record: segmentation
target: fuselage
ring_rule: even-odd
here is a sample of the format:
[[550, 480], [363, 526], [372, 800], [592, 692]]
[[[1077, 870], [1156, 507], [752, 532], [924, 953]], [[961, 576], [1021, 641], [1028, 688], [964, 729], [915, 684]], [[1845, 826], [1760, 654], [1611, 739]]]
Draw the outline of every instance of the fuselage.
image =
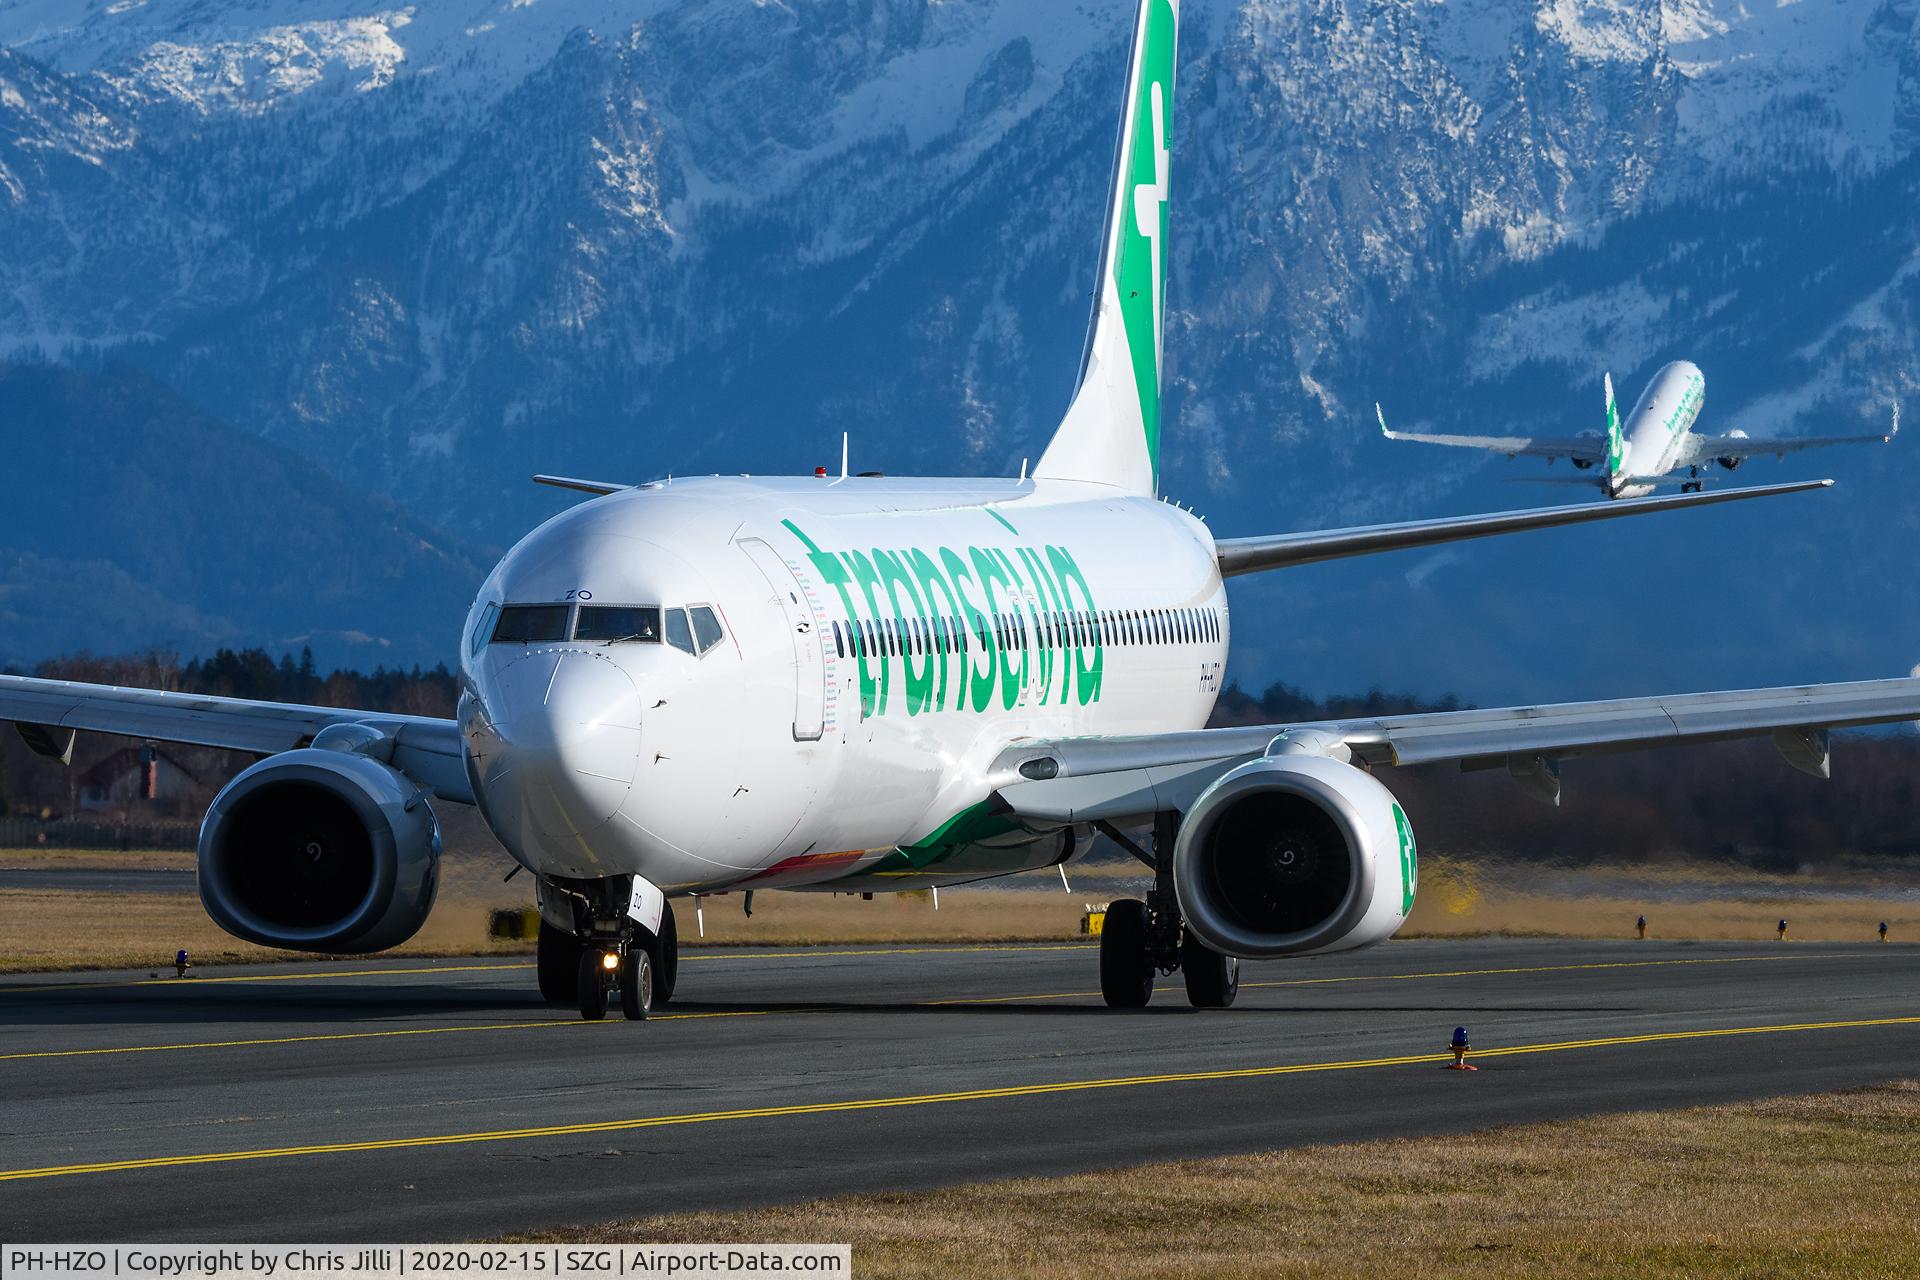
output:
[[666, 481], [592, 499], [545, 522], [507, 553], [482, 586], [463, 635], [461, 719], [474, 793], [490, 825], [519, 862], [548, 876], [587, 878], [636, 873], [671, 892], [710, 892], [735, 887], [914, 888], [1041, 866], [1071, 855], [1073, 831], [1024, 829], [988, 809], [987, 766], [1020, 738], [1167, 732], [1203, 726], [1217, 695], [1231, 631], [1212, 538], [1201, 520], [1164, 502], [1074, 481], [707, 478]]
[[1704, 375], [1693, 362], [1679, 361], [1666, 365], [1652, 378], [1621, 428], [1625, 438], [1624, 459], [1607, 479], [1609, 496], [1620, 498], [1645, 496], [1655, 491], [1651, 480], [1665, 475], [1674, 467], [1683, 445], [1704, 404]]

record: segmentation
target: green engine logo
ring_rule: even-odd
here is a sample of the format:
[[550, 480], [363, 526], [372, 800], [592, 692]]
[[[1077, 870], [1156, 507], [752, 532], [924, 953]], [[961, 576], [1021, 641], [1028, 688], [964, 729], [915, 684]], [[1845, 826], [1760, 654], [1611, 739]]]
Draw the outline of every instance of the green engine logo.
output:
[[1393, 814], [1397, 830], [1403, 891], [1401, 912], [1403, 916], [1410, 914], [1415, 898], [1417, 883], [1417, 849], [1410, 823], [1401, 807], [1396, 802], [1393, 806]]

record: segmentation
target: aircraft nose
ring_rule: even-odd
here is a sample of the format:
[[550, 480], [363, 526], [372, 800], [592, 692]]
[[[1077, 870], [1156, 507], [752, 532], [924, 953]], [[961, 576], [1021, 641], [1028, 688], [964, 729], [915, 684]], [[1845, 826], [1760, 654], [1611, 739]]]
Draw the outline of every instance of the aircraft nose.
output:
[[555, 650], [530, 654], [500, 670], [489, 703], [495, 742], [483, 778], [491, 807], [507, 827], [568, 844], [609, 820], [627, 798], [640, 757], [640, 696], [627, 672], [606, 657], [580, 650]]

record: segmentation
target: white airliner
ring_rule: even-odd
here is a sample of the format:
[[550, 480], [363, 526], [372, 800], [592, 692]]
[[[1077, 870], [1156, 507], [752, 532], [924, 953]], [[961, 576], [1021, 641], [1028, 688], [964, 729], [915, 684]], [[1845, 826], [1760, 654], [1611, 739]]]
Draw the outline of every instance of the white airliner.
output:
[[669, 897], [768, 888], [872, 892], [950, 885], [1067, 862], [1105, 831], [1154, 870], [1149, 894], [1112, 904], [1100, 945], [1101, 988], [1112, 1006], [1144, 1005], [1159, 975], [1180, 971], [1193, 1005], [1230, 1005], [1241, 961], [1363, 946], [1391, 936], [1414, 905], [1418, 857], [1408, 819], [1373, 767], [1445, 760], [1505, 768], [1529, 790], [1556, 799], [1560, 759], [1582, 753], [1771, 733], [1789, 764], [1825, 776], [1829, 727], [1920, 718], [1920, 679], [1207, 730], [1232, 636], [1225, 578], [1311, 562], [1818, 487], [1820, 482], [1230, 540], [1156, 496], [1176, 2], [1144, 0], [1139, 10], [1092, 324], [1075, 398], [1030, 478], [705, 477], [631, 485], [542, 477], [596, 495], [528, 533], [485, 579], [459, 641], [462, 692], [455, 721], [0, 677], [0, 710], [43, 755], [68, 758], [78, 729], [233, 748], [263, 756], [224, 788], [206, 814], [198, 850], [200, 896], [212, 917], [233, 935], [272, 946], [328, 953], [376, 952], [411, 937], [434, 903], [439, 842], [433, 801], [474, 804], [533, 882], [542, 916], [537, 969], [543, 995], [604, 1017], [613, 991], [635, 1019], [671, 997], [678, 958]]
[[1644, 497], [1663, 484], [1678, 484], [1681, 492], [1700, 492], [1704, 486], [1703, 470], [1715, 463], [1732, 472], [1748, 458], [1833, 445], [1890, 442], [1899, 431], [1899, 405], [1893, 404], [1891, 427], [1883, 433], [1832, 437], [1752, 438], [1739, 429], [1722, 436], [1704, 436], [1692, 430], [1704, 405], [1705, 376], [1693, 362], [1677, 361], [1659, 369], [1624, 422], [1619, 414], [1610, 373], [1604, 379], [1606, 402], [1605, 429], [1562, 439], [1507, 436], [1428, 434], [1391, 430], [1378, 404], [1375, 413], [1385, 438], [1480, 449], [1509, 456], [1565, 457], [1581, 472], [1600, 466], [1599, 476], [1564, 479], [1563, 483], [1594, 485], [1610, 498]]

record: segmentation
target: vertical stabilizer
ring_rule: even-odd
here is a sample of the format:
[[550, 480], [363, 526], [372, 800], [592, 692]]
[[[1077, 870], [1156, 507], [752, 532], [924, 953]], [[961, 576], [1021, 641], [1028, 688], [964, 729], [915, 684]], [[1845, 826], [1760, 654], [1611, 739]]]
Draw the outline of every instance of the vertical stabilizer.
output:
[[1178, 0], [1141, 0], [1137, 15], [1090, 331], [1076, 393], [1062, 422], [1033, 472], [1037, 477], [1094, 481], [1144, 495], [1156, 492], [1161, 415], [1163, 313], [1167, 259], [1169, 153], [1172, 142]]
[[1626, 457], [1626, 445], [1609, 370], [1605, 376], [1607, 454], [1606, 458], [1607, 474], [1610, 480], [1622, 474]]

